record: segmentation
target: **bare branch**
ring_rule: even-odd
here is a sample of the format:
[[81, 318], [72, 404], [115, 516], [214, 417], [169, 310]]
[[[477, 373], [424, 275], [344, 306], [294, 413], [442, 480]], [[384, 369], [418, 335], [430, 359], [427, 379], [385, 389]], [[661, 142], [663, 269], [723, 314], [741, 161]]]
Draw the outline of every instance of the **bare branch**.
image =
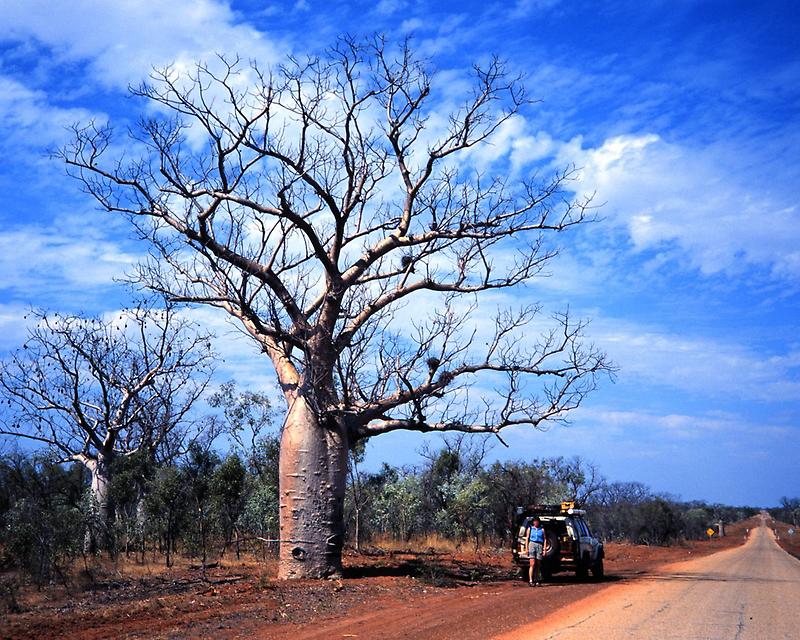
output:
[[208, 384], [212, 362], [208, 335], [198, 333], [171, 308], [159, 310], [139, 306], [122, 312], [110, 324], [97, 318], [31, 312], [34, 323], [24, 347], [0, 364], [0, 394], [8, 406], [0, 433], [46, 444], [75, 459], [94, 460], [145, 448], [153, 454], [168, 435], [178, 437], [188, 410]]
[[[224, 309], [270, 358], [289, 404], [303, 396], [320, 421], [345, 419], [352, 439], [398, 429], [497, 432], [506, 426], [564, 420], [611, 367], [597, 350], [583, 344], [583, 324], [560, 315], [536, 340], [530, 326], [540, 311], [535, 307], [497, 315], [493, 331], [477, 333], [475, 315], [487, 313], [477, 302], [495, 290], [519, 291], [543, 273], [559, 251], [551, 238], [591, 219], [592, 199], [574, 197], [574, 168], [509, 183], [501, 165], [484, 174], [475, 169], [469, 150], [488, 142], [497, 129], [532, 105], [519, 81], [497, 58], [473, 70], [473, 88], [453, 111], [445, 113], [428, 63], [415, 57], [408, 42], [396, 47], [377, 37], [365, 42], [344, 38], [321, 58], [295, 59], [266, 70], [223, 57], [183, 73], [167, 66], [133, 92], [161, 109], [131, 133], [130, 150], [123, 155], [112, 142], [112, 130], [104, 126], [75, 127], [75, 141], [59, 155], [104, 209], [127, 216], [152, 248], [152, 259], [140, 265], [132, 279], [172, 300]], [[421, 304], [411, 319], [401, 320], [412, 304]], [[192, 146], [184, 138], [191, 127], [194, 137]], [[140, 160], [125, 159], [139, 149]]]

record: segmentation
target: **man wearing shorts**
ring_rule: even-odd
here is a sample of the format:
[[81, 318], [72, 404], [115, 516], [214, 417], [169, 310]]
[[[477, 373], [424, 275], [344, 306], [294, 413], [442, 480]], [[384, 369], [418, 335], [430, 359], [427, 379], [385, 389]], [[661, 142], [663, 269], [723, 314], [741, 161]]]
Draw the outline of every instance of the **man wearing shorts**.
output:
[[529, 530], [527, 539], [528, 543], [527, 548], [527, 552], [529, 559], [529, 582], [530, 586], [541, 586], [541, 565], [544, 554], [546, 540], [544, 530], [541, 526], [539, 518], [534, 518], [532, 525]]

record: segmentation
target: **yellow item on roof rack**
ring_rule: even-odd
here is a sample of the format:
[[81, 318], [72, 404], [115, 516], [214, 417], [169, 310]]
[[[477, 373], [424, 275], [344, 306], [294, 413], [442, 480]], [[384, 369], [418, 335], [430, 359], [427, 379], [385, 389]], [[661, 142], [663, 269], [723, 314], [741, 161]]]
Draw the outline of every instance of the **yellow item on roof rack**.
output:
[[568, 511], [575, 508], [575, 502], [573, 501], [562, 501], [561, 504], [561, 509], [564, 511]]

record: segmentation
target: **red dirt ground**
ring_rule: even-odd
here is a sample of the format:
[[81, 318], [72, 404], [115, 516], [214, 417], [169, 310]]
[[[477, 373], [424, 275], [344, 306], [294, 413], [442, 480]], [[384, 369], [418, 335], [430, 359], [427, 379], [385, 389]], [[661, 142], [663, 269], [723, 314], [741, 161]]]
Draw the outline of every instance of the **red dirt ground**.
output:
[[343, 581], [314, 581], [278, 582], [263, 564], [233, 563], [208, 571], [204, 581], [197, 570], [183, 569], [138, 576], [119, 574], [68, 593], [54, 587], [41, 592], [24, 589], [15, 597], [22, 612], [3, 611], [10, 608], [9, 598], [0, 604], [0, 637], [17, 639], [194, 638], [301, 640], [348, 638], [394, 640], [425, 637], [434, 640], [478, 640], [519, 627], [617, 582], [635, 580], [658, 566], [704, 555], [743, 543], [746, 528], [756, 524], [749, 521], [731, 526], [726, 537], [665, 548], [615, 544], [606, 544], [606, 581], [580, 583], [567, 574], [557, 575], [541, 589], [533, 589], [514, 577], [508, 552], [378, 552], [345, 556], [346, 576]]
[[768, 521], [768, 526], [774, 529], [778, 543], [785, 550], [795, 557], [800, 559], [800, 526], [796, 526], [792, 524], [785, 523], [774, 520]]

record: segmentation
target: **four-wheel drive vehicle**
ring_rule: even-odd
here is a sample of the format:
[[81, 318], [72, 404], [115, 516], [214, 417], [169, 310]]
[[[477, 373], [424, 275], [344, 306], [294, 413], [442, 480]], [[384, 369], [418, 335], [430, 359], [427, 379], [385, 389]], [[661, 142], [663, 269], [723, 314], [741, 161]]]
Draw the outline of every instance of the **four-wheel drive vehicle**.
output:
[[585, 511], [576, 509], [573, 502], [563, 502], [559, 505], [531, 505], [527, 507], [518, 507], [516, 511], [515, 534], [513, 541], [513, 557], [515, 564], [522, 568], [529, 567], [529, 560], [525, 552], [526, 539], [534, 517], [538, 517], [545, 532], [548, 548], [542, 562], [542, 573], [545, 580], [554, 573], [562, 571], [575, 571], [578, 578], [586, 578], [590, 570], [595, 578], [602, 578], [604, 570], [603, 564], [604, 554], [603, 544], [592, 533], [583, 517]]

